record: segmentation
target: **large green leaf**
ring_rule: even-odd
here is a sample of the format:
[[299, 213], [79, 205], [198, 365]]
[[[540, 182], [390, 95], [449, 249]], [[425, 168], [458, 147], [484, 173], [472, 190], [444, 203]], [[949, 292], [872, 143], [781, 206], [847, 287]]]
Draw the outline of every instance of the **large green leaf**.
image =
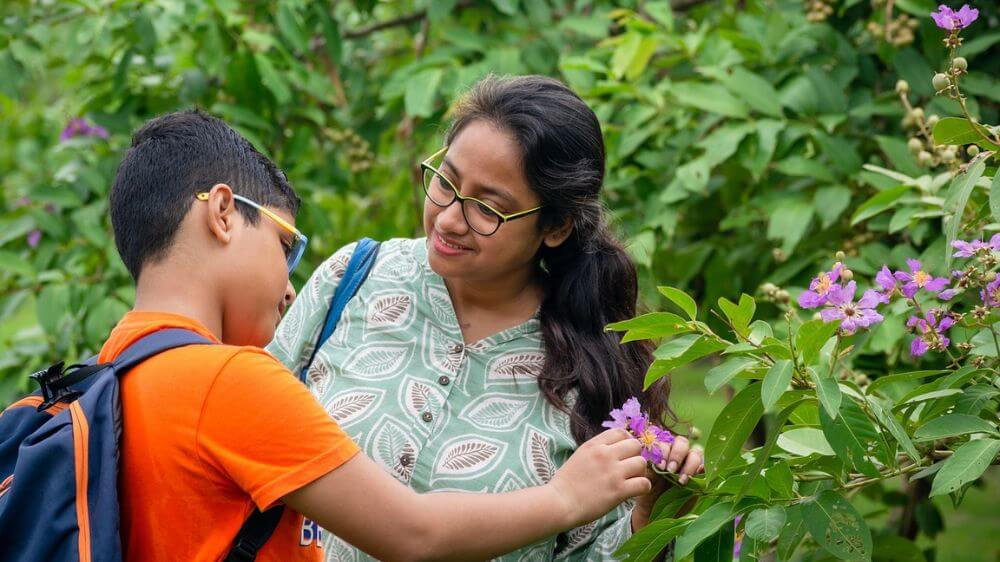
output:
[[737, 333], [744, 336], [748, 335], [750, 322], [751, 322], [756, 308], [756, 304], [753, 298], [745, 294], [741, 294], [739, 304], [734, 303], [724, 298], [720, 298], [718, 302], [720, 308], [726, 316]]
[[737, 513], [735, 504], [728, 502], [721, 502], [711, 506], [689, 525], [684, 533], [677, 541], [675, 545], [675, 559], [681, 559], [693, 553], [695, 548], [705, 540], [716, 533], [723, 525], [730, 524]]
[[805, 524], [813, 538], [826, 550], [842, 560], [869, 560], [873, 554], [873, 549], [871, 533], [863, 518], [851, 504], [837, 492], [827, 490], [820, 493], [815, 500], [803, 504], [803, 517]]
[[835, 452], [827, 441], [823, 433], [820, 429], [812, 428], [798, 428], [791, 429], [779, 435], [777, 442], [778, 447], [794, 455], [801, 456], [807, 456], [813, 454], [818, 454], [824, 456], [834, 456]]
[[691, 320], [695, 320], [697, 315], [697, 306], [693, 298], [683, 291], [673, 287], [665, 286], [660, 286], [657, 290], [662, 294], [683, 310]]
[[958, 176], [954, 180], [947, 199], [953, 202], [953, 206], [948, 209], [951, 214], [950, 218], [945, 221], [945, 232], [947, 249], [946, 256], [946, 265], [950, 265], [953, 254], [951, 250], [951, 244], [957, 237], [967, 203], [977, 182], [984, 172], [986, 163], [984, 159], [980, 159], [970, 167], [966, 173]]
[[875, 397], [867, 396], [869, 407], [878, 421], [893, 437], [911, 459], [917, 463], [921, 462], [921, 456], [915, 447], [909, 435], [902, 425], [890, 411], [887, 411]]
[[754, 383], [741, 390], [722, 411], [714, 423], [706, 444], [705, 457], [706, 472], [710, 479], [717, 477], [719, 472], [736, 463], [740, 458], [743, 445], [752, 432], [763, 413], [763, 408], [760, 396], [760, 383]]
[[995, 173], [991, 185], [989, 195], [989, 207], [994, 221], [1000, 221], [1000, 173]]
[[851, 220], [851, 224], [854, 225], [885, 211], [892, 208], [899, 200], [913, 188], [907, 185], [903, 185], [882, 191], [872, 197], [857, 208]]
[[796, 346], [804, 364], [809, 365], [815, 362], [819, 355], [820, 351], [829, 339], [835, 335], [839, 325], [835, 322], [827, 323], [820, 319], [816, 319], [805, 323], [799, 328], [795, 338]]
[[404, 97], [405, 107], [407, 114], [418, 117], [428, 117], [433, 113], [436, 94], [444, 74], [443, 69], [435, 68], [422, 71], [410, 78], [410, 85], [405, 91]]
[[786, 522], [779, 535], [776, 551], [779, 560], [791, 560], [795, 551], [804, 538], [807, 531], [802, 513], [802, 504], [794, 504], [785, 509], [786, 517]]
[[694, 555], [694, 562], [733, 562], [734, 537], [735, 530], [733, 525], [724, 525], [719, 530], [702, 542], [695, 548]]
[[847, 464], [854, 467], [859, 471], [868, 476], [875, 477], [879, 476], [879, 471], [868, 458], [869, 454], [868, 445], [877, 442], [878, 435], [863, 410], [851, 399], [841, 401], [839, 419], [835, 420], [829, 414], [826, 408], [821, 408], [819, 413], [822, 430], [825, 436], [837, 455]]
[[722, 86], [717, 84], [709, 84], [694, 82], [679, 82], [671, 85], [669, 91], [677, 99], [680, 104], [723, 116], [739, 118], [746, 118], [749, 114], [748, 108], [744, 102], [734, 96]]
[[737, 357], [726, 361], [719, 365], [709, 370], [704, 379], [705, 388], [713, 395], [718, 389], [727, 384], [735, 377], [741, 373], [759, 365], [759, 361], [753, 358], [741, 357]]
[[930, 495], [932, 497], [953, 492], [965, 485], [978, 479], [986, 469], [994, 460], [1000, 450], [1000, 439], [979, 439], [970, 441], [959, 447], [951, 457], [947, 459], [934, 478]]
[[628, 320], [608, 325], [606, 329], [612, 331], [627, 331], [621, 342], [624, 343], [635, 340], [650, 339], [655, 339], [683, 333], [690, 331], [685, 320], [676, 314], [664, 312], [654, 312]]
[[750, 513], [745, 524], [745, 531], [747, 535], [756, 540], [765, 541], [770, 541], [778, 537], [786, 521], [785, 509], [780, 506], [774, 506], [769, 508], [756, 510]]
[[836, 378], [829, 374], [820, 375], [815, 369], [810, 368], [808, 371], [815, 386], [817, 395], [824, 411], [834, 420], [839, 414], [842, 399], [842, 395]]
[[622, 558], [630, 562], [653, 562], [657, 556], [671, 541], [684, 532], [688, 525], [688, 520], [666, 519], [659, 519], [652, 522], [637, 532], [621, 547], [615, 552], [615, 556]]
[[770, 411], [787, 388], [792, 378], [794, 370], [794, 366], [792, 362], [787, 360], [781, 360], [775, 362], [766, 374], [762, 382], [762, 401], [765, 411]]
[[711, 354], [725, 349], [726, 344], [717, 340], [711, 339], [694, 334], [686, 334], [672, 340], [658, 349], [656, 353], [657, 358], [648, 368], [645, 379], [645, 388], [647, 388], [657, 380], [679, 367]]
[[771, 116], [779, 118], [783, 116], [782, 107], [778, 93], [771, 83], [759, 75], [751, 72], [740, 65], [719, 77], [720, 81], [734, 94], [744, 100], [752, 109]]
[[995, 425], [979, 417], [966, 414], [948, 414], [931, 420], [920, 427], [914, 433], [914, 438], [920, 441], [941, 439], [974, 433], [986, 433], [998, 435]]
[[988, 129], [982, 125], [972, 123], [964, 118], [947, 117], [940, 119], [935, 125], [932, 132], [936, 144], [947, 145], [957, 145], [976, 144], [987, 150], [1000, 150], [1000, 146], [982, 137], [993, 138]]

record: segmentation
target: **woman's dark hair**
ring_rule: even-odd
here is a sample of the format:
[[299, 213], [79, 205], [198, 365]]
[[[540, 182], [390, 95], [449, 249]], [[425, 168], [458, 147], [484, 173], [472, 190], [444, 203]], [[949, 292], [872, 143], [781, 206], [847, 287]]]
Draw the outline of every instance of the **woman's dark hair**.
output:
[[[557, 248], [542, 247], [538, 255], [545, 289], [540, 314], [546, 354], [545, 365], [537, 380], [542, 392], [553, 405], [571, 414], [574, 437], [579, 443], [602, 431], [601, 425], [612, 408], [618, 408], [631, 396], [638, 397], [653, 419], [674, 418], [668, 407], [669, 386], [666, 381], [643, 393], [644, 375], [653, 357], [649, 340], [620, 344], [620, 334], [604, 331], [607, 324], [636, 316], [637, 280], [635, 265], [609, 228], [600, 196], [605, 172], [605, 148], [598, 118], [580, 97], [556, 80], [540, 76], [500, 77], [490, 76], [477, 83], [461, 101], [446, 139], [449, 144], [469, 124], [483, 119], [510, 135], [521, 148], [523, 171], [528, 183], [541, 199], [540, 229], [556, 228], [570, 221], [573, 227], [570, 237]], [[569, 392], [576, 390], [575, 400], [566, 401]]]

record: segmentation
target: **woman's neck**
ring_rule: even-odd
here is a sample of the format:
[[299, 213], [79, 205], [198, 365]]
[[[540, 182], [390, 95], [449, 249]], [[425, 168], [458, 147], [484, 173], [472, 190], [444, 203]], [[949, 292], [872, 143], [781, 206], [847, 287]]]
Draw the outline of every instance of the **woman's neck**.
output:
[[535, 270], [529, 268], [522, 272], [508, 274], [490, 281], [478, 279], [444, 279], [466, 343], [471, 343], [527, 321], [534, 315], [541, 303], [542, 295], [542, 288]]

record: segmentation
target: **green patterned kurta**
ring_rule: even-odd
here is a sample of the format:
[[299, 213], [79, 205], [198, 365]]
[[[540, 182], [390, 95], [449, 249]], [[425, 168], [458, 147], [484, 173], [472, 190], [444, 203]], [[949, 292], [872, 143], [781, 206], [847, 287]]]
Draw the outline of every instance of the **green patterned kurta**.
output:
[[[551, 406], [540, 393], [534, 378], [545, 362], [539, 321], [535, 319], [466, 346], [444, 281], [428, 266], [426, 240], [396, 240], [383, 243], [372, 273], [349, 304], [333, 335], [319, 352], [308, 374], [311, 388], [327, 411], [379, 466], [415, 490], [502, 492], [547, 482], [575, 448], [567, 415]], [[268, 350], [295, 373], [309, 357], [331, 299], [355, 245], [346, 246], [316, 269], [282, 322]], [[625, 503], [600, 520], [497, 559], [502, 561], [607, 560], [630, 535], [630, 508]], [[327, 533], [327, 561], [345, 561], [372, 559]]]

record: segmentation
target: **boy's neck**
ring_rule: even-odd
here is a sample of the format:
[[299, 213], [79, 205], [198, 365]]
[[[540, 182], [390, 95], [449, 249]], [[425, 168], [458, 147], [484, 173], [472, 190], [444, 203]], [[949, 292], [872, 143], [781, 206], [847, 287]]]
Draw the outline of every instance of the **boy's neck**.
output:
[[[143, 270], [136, 284], [136, 296], [133, 311], [147, 311], [164, 312], [186, 316], [200, 323], [221, 341], [223, 333], [222, 315], [217, 298], [208, 284], [202, 283], [199, 275], [188, 270], [182, 273], [173, 268], [157, 264], [148, 264]], [[199, 290], [192, 290], [192, 287], [199, 287]]]

